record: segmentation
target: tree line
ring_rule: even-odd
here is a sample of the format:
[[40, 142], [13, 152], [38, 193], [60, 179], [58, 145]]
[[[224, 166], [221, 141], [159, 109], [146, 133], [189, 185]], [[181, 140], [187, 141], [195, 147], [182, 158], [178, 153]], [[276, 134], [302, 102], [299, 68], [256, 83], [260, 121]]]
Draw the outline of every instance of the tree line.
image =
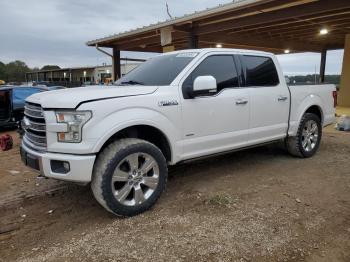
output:
[[[297, 84], [316, 83], [314, 82], [319, 83], [320, 76], [318, 75], [320, 74], [307, 74], [309, 75], [304, 75], [288, 76], [289, 79], [291, 84]], [[325, 82], [331, 84], [339, 85], [340, 83], [340, 75], [325, 75]]]
[[0, 80], [2, 80], [6, 82], [6, 83], [11, 82], [23, 82], [26, 80], [25, 77], [25, 73], [33, 71], [42, 70], [60, 69], [60, 67], [56, 65], [46, 65], [40, 69], [36, 67], [32, 68], [29, 68], [25, 62], [18, 60], [14, 61], [6, 64], [0, 61]]

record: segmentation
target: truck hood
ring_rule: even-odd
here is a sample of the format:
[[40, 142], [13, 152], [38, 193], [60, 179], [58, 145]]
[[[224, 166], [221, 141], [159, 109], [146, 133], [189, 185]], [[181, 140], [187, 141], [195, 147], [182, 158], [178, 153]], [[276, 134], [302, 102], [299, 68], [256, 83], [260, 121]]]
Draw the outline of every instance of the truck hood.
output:
[[142, 86], [137, 85], [133, 86], [94, 86], [75, 88], [64, 89], [39, 93], [30, 96], [25, 100], [28, 102], [39, 104], [44, 108], [49, 108], [70, 109], [77, 108], [81, 103], [85, 102], [101, 100], [106, 99], [111, 99], [121, 97], [144, 95], [153, 93], [157, 90], [157, 86]]

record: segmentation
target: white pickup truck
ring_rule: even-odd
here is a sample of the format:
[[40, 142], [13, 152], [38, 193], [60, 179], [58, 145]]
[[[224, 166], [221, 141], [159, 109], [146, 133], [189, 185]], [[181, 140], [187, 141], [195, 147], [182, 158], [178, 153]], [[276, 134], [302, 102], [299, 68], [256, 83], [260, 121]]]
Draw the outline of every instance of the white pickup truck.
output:
[[109, 211], [116, 215], [129, 216], [138, 214], [150, 208], [157, 200], [166, 186], [168, 165], [174, 165], [180, 162], [278, 141], [284, 140], [287, 150], [294, 156], [305, 158], [314, 155], [319, 148], [323, 127], [334, 122], [335, 117], [336, 90], [334, 85], [310, 85], [288, 87], [277, 60], [273, 54], [256, 51], [214, 48], [178, 51], [160, 55], [150, 59], [117, 81], [114, 86], [106, 87], [99, 86], [55, 91], [33, 95], [26, 99], [25, 116], [22, 125], [25, 131], [21, 146], [21, 157], [25, 164], [37, 170], [45, 177], [82, 183], [91, 183], [91, 188], [98, 202]]

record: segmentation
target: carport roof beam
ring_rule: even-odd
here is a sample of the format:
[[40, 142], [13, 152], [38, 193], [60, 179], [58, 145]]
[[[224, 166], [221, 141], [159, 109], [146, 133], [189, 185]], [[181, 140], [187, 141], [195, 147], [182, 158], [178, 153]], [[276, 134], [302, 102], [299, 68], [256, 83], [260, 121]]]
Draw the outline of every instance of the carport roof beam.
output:
[[[189, 48], [188, 42], [189, 36], [196, 37], [198, 43], [197, 48], [215, 47], [216, 43], [222, 43], [224, 47], [233, 47], [240, 48], [245, 47], [269, 51], [277, 53], [283, 53], [287, 46], [293, 52], [311, 51], [320, 52], [324, 49], [336, 49], [343, 48], [345, 35], [350, 32], [350, 0], [334, 0], [330, 1], [316, 0], [246, 0], [225, 4], [220, 6], [140, 28], [87, 42], [87, 46], [111, 47], [117, 47], [121, 50], [129, 51], [162, 52], [160, 37], [160, 29], [167, 27], [172, 27], [172, 44], [176, 50]], [[325, 26], [330, 30], [328, 35], [321, 36], [318, 31]], [[224, 37], [227, 41], [221, 41]]]

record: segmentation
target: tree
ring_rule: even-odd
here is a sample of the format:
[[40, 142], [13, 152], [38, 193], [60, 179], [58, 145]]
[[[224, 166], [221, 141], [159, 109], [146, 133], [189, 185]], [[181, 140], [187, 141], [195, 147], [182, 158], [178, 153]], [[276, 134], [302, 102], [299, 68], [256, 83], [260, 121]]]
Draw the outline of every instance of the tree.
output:
[[[289, 77], [291, 84], [301, 85], [302, 84], [306, 84], [315, 83], [315, 77], [316, 79], [316, 83], [319, 83], [319, 78], [320, 80], [319, 74], [311, 74], [313, 75], [309, 74], [307, 75], [303, 75], [289, 76]], [[325, 83], [330, 83], [332, 84], [339, 85], [340, 81], [340, 75], [325, 75]]]
[[5, 80], [6, 76], [6, 65], [0, 61], [0, 80]]
[[25, 73], [30, 71], [30, 69], [23, 61], [17, 60], [16, 61], [8, 63], [5, 68], [5, 73], [6, 77], [4, 80], [7, 82], [21, 82], [25, 81]]
[[59, 66], [55, 65], [46, 65], [42, 67], [41, 70], [50, 70], [61, 69]]
[[[25, 73], [33, 71], [39, 71], [39, 68], [35, 67], [36, 68], [31, 69], [27, 66], [25, 62], [18, 60], [5, 64], [0, 61], [0, 80], [3, 80], [7, 82], [24, 82], [25, 80]], [[56, 65], [46, 65], [40, 70], [45, 70], [60, 69], [60, 67]]]

